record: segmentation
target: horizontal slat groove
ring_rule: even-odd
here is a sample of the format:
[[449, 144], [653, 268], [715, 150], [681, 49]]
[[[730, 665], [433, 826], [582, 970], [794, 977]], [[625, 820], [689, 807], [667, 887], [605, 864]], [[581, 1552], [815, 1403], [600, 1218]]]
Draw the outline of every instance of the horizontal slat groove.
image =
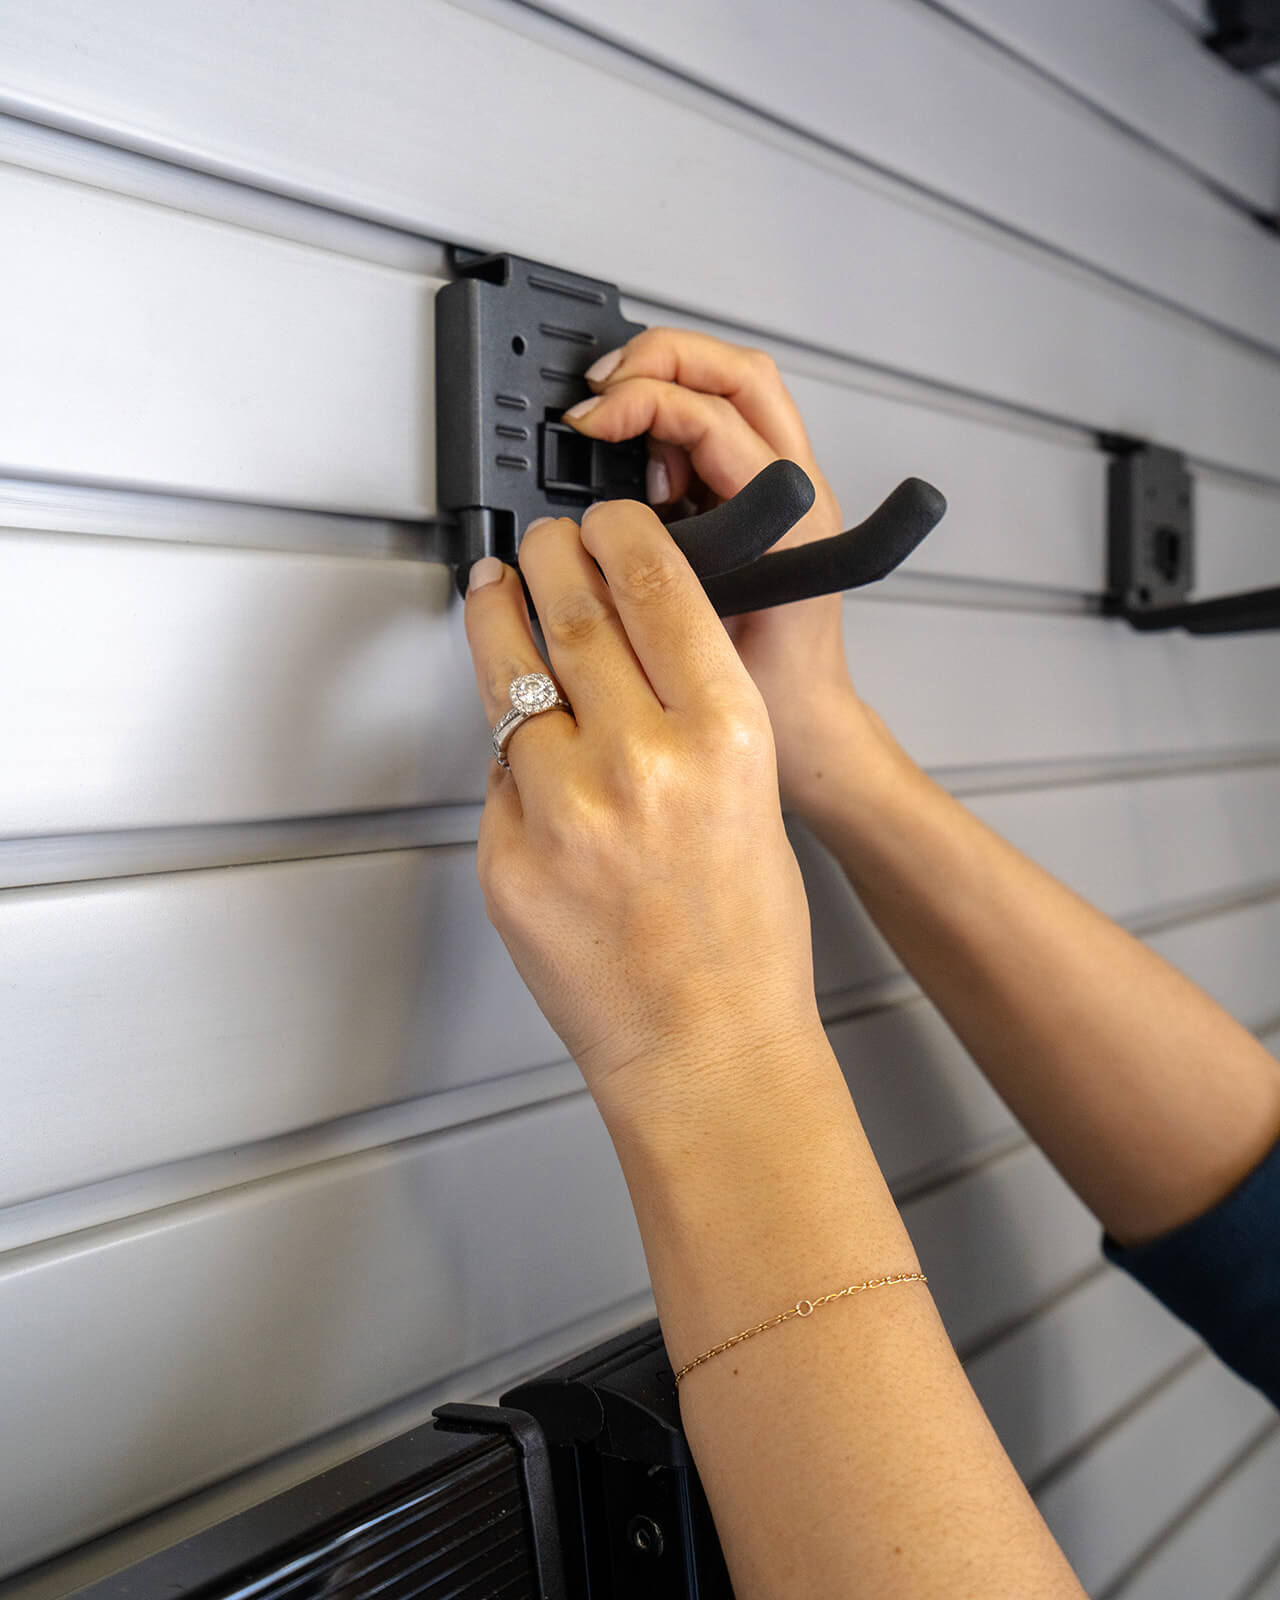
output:
[[1148, 1542], [1113, 1580], [1097, 1593], [1095, 1600], [1117, 1600], [1128, 1586], [1159, 1556], [1161, 1552], [1194, 1516], [1196, 1512], [1214, 1500], [1219, 1493], [1229, 1492], [1231, 1481], [1251, 1464], [1280, 1433], [1280, 1421], [1269, 1420], [1256, 1431], [1249, 1441], [1228, 1463], [1176, 1509], [1157, 1536]]
[[[673, 52], [659, 55], [635, 32], [625, 36], [591, 11], [586, 18], [573, 7], [537, 4], [535, 0], [516, 0], [526, 10], [680, 82], [712, 100], [770, 126], [839, 159], [848, 160], [954, 212], [1058, 260], [1095, 275], [1100, 281], [1136, 293], [1245, 347], [1272, 357], [1280, 350], [1276, 340], [1254, 332], [1182, 294], [1158, 287], [1151, 276], [1141, 278], [1082, 249], [1070, 248], [1063, 233], [1054, 238], [1001, 212], [988, 200], [973, 200], [896, 162], [871, 155], [866, 148], [823, 133], [815, 123], [786, 115], [782, 110], [678, 61]], [[1227, 225], [1249, 219], [1244, 234], [1251, 244], [1253, 210], [1236, 196], [1207, 180], [1203, 174], [1136, 132], [1130, 125], [1102, 116], [1118, 137], [1170, 163], [1183, 177], [1229, 207], [1222, 220]], [[980, 39], [1005, 58], [1013, 61], [1096, 118], [1099, 109], [943, 6], [931, 8], [972, 39]], [[1266, 247], [1257, 240], [1259, 258]]]
[[[247, 1184], [260, 1183], [351, 1156], [438, 1133], [493, 1122], [587, 1092], [576, 1064], [568, 1059], [500, 1078], [366, 1111], [230, 1149], [222, 1149], [0, 1209], [0, 1263], [16, 1252], [79, 1236]], [[944, 1170], [911, 1175], [890, 1185], [898, 1204], [904, 1206], [936, 1194], [1030, 1146], [1029, 1138], [1015, 1131], [999, 1143], [954, 1162]], [[1265, 1044], [1280, 1046], [1279, 1017], [1256, 1031]], [[972, 1357], [1013, 1330], [1006, 1326], [965, 1354]], [[1047, 1309], [1042, 1305], [1017, 1322], [1018, 1327]]]
[[656, 1314], [652, 1294], [646, 1291], [581, 1320], [572, 1321], [482, 1362], [443, 1375], [425, 1387], [350, 1423], [327, 1431], [262, 1464], [245, 1469], [154, 1514], [61, 1557], [54, 1558], [0, 1584], [0, 1600], [56, 1600], [100, 1576], [137, 1561], [414, 1428], [430, 1424], [434, 1408], [446, 1402], [497, 1405], [501, 1393], [577, 1351], [607, 1340]]
[[1032, 1494], [1039, 1494], [1087, 1458], [1097, 1445], [1126, 1424], [1140, 1410], [1163, 1393], [1194, 1367], [1213, 1358], [1208, 1351], [1202, 1347], [1191, 1350], [1156, 1375], [1103, 1421], [1084, 1435], [1045, 1469], [1027, 1481]]
[[[924, 4], [994, 48], [1000, 50], [1104, 120], [1205, 185], [1233, 205], [1251, 211], [1274, 200], [1268, 181], [1251, 173], [1251, 181], [1242, 184], [1237, 174], [1226, 177], [1222, 168], [1202, 157], [1197, 159], [1148, 128], [1129, 106], [1114, 106], [1101, 99], [1094, 85], [1084, 86], [1076, 73], [1049, 58], [1048, 53], [1017, 44], [986, 22], [982, 11], [967, 0], [920, 0]], [[1242, 85], [1235, 89], [1236, 109], [1249, 99], [1249, 89]], [[1093, 19], [1080, 16], [1078, 26], [1090, 27]], [[1254, 125], [1272, 131], [1265, 117]], [[1266, 178], [1274, 181], [1275, 171], [1269, 171]]]
[[903, 1181], [890, 1184], [895, 1201], [900, 1207], [939, 1193], [957, 1181], [967, 1178], [995, 1165], [1017, 1151], [1031, 1146], [1031, 1138], [1019, 1131], [1015, 1131], [988, 1148], [975, 1152], [972, 1156], [950, 1164], [943, 1170], [918, 1176], [912, 1175]]
[[1271, 1596], [1280, 1592], [1280, 1543], [1273, 1554], [1269, 1556], [1261, 1569], [1249, 1580], [1246, 1589], [1234, 1596], [1231, 1600], [1270, 1600]]
[[70, 117], [64, 122], [31, 117], [22, 106], [0, 91], [0, 161], [77, 183], [184, 211], [291, 242], [307, 244], [360, 260], [409, 272], [443, 275], [447, 264], [444, 244], [403, 228], [333, 207], [322, 198], [294, 197], [246, 178], [184, 164], [163, 148], [152, 152], [130, 149], [103, 139], [99, 129]]
[[[338, 855], [475, 843], [483, 806], [474, 804], [401, 808], [255, 821], [18, 837], [0, 840], [0, 890], [332, 857]], [[1280, 747], [1256, 748], [1078, 759], [1067, 762], [1028, 762], [966, 768], [933, 768], [929, 775], [960, 799], [1024, 792], [1270, 768], [1280, 764]], [[852, 1004], [855, 1012], [881, 1004], [878, 989]], [[1182, 916], [1181, 907], [1153, 914]], [[1193, 905], [1185, 915], [1198, 915]]]
[[[413, 105], [412, 130], [355, 116], [361, 139], [325, 137], [324, 121], [337, 88], [316, 82], [346, 66], [324, 56], [325, 30], [307, 36], [310, 57], [296, 68], [311, 93], [297, 97], [298, 125], [280, 149], [261, 153], [241, 143], [238, 176], [293, 191], [330, 183], [327, 201], [367, 215], [371, 208], [416, 232], [465, 234], [473, 244], [514, 248], [534, 257], [557, 253], [631, 291], [671, 300], [841, 350], [875, 370], [893, 366], [938, 380], [940, 388], [993, 393], [1032, 413], [1055, 411], [1086, 427], [1111, 427], [1146, 414], [1145, 428], [1204, 455], [1266, 472], [1274, 458], [1265, 401], [1274, 363], [1133, 291], [1098, 283], [1097, 276], [954, 213], [857, 165], [721, 105], [715, 118], [692, 90], [518, 6], [475, 3], [465, 10], [392, 6], [383, 23], [404, 35], [406, 66], [420, 46], [432, 67], [449, 51], [488, 52], [513, 87], [556, 71], [590, 116], [598, 98], [620, 118], [652, 124], [661, 105], [671, 140], [684, 135], [702, 163], [721, 172], [759, 152], [762, 178], [787, 198], [811, 188], [802, 205], [845, 209], [855, 193], [867, 227], [915, 268], [945, 258], [951, 305], [940, 328], [918, 313], [935, 307], [927, 293], [906, 320], [899, 297], [877, 306], [899, 271], [887, 257], [879, 275], [834, 270], [830, 252], [803, 250], [800, 218], [779, 213], [768, 274], [681, 269], [681, 292], [672, 294], [670, 270], [636, 234], [622, 243], [581, 226], [551, 228], [514, 181], [491, 168], [485, 192], [466, 201], [445, 169], [419, 170], [415, 151], [432, 148], [432, 117], [446, 121], [456, 84], [445, 74], [419, 76], [419, 95], [402, 97], [389, 82], [381, 98], [384, 106]], [[98, 136], [136, 143], [140, 127], [164, 131], [190, 160], [229, 170], [224, 132], [181, 105], [160, 112], [150, 99], [173, 95], [189, 62], [168, 56], [171, 73], [148, 57], [154, 80], [137, 87], [130, 117], [116, 120], [110, 103], [120, 84], [108, 85]], [[713, 207], [672, 225], [698, 227], [724, 251], [738, 251], [743, 213], [724, 196], [720, 182]], [[1115, 373], [1036, 351], [1050, 330], [1078, 326], [1077, 346], [1093, 338], [1116, 359]], [[968, 302], [989, 292], [993, 272], [1009, 280], [998, 300], [1006, 336], [994, 337], [985, 308], [983, 340], [972, 337], [977, 312]], [[576, 146], [564, 179], [589, 189], [605, 176], [595, 149]], [[54, 50], [53, 80], [65, 75], [55, 50], [60, 28], [75, 27], [69, 12], [34, 29], [35, 54]], [[245, 122], [271, 117], [274, 92], [245, 84]], [[322, 144], [300, 164], [294, 142], [304, 124]], [[1238, 403], [1232, 416], [1200, 396], [1231, 389]], [[254, 14], [264, 45], [281, 16], [262, 8]], [[743, 259], [763, 266], [759, 239], [742, 236]], [[260, 68], [248, 46], [234, 63], [251, 80]], [[797, 291], [784, 308], [774, 286], [789, 273]], [[60, 96], [35, 94], [28, 110], [36, 116]], [[119, 34], [102, 44], [110, 56], [128, 31], [122, 18]], [[635, 190], [639, 211], [647, 206], [648, 176]], [[133, 66], [127, 52], [113, 66], [127, 77]], [[821, 331], [808, 308], [825, 307]], [[65, 68], [84, 66], [68, 52]], [[1134, 388], [1149, 367], [1141, 397]]]
[[[1113, 917], [1117, 924], [1138, 938], [1149, 938], [1160, 933], [1189, 926], [1240, 910], [1265, 905], [1280, 899], [1280, 882], [1271, 882], [1254, 889], [1222, 895], [1208, 895], [1176, 905]], [[882, 978], [869, 980], [850, 989], [824, 993], [818, 998], [822, 1021], [828, 1026], [904, 1005], [919, 997], [919, 988], [907, 974], [896, 972]]]
[[1101, 1261], [1065, 1279], [1052, 1293], [1024, 1312], [997, 1323], [977, 1337], [957, 1343], [957, 1352], [964, 1363], [978, 1359], [1005, 1340], [1032, 1324], [1088, 1285], [1094, 1283], [1110, 1269]]

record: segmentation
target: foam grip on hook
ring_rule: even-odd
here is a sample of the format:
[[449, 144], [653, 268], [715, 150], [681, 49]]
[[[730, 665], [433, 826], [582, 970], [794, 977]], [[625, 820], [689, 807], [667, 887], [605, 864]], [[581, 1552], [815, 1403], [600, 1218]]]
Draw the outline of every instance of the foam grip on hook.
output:
[[[902, 481], [863, 523], [840, 534], [783, 551], [766, 554], [746, 565], [713, 577], [704, 585], [720, 616], [734, 615], [870, 584], [887, 576], [916, 548], [940, 520], [946, 509], [946, 500], [937, 489], [916, 477]], [[719, 509], [737, 508], [740, 496]]]
[[775, 544], [812, 508], [816, 494], [806, 473], [794, 462], [780, 459], [765, 467], [730, 500], [707, 512], [669, 524], [668, 531], [697, 574], [705, 580], [752, 564]]

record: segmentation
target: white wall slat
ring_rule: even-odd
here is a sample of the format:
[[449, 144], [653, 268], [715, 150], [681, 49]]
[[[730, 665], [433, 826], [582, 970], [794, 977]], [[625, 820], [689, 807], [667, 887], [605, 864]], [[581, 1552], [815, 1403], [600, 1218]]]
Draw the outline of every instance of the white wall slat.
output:
[[[1256, 1586], [1251, 1585], [1248, 1594], [1240, 1594], [1239, 1600], [1280, 1600], [1280, 1546], [1276, 1546], [1274, 1562], [1269, 1562], [1269, 1570]], [[1274, 1506], [1278, 1491], [1260, 1475], [1265, 1469], [1259, 1469], [1258, 1508], [1252, 1513], [1258, 1520], [1258, 1529], [1266, 1523], [1266, 1506]], [[1250, 1528], [1250, 1533], [1246, 1534], [1247, 1544], [1254, 1544], [1258, 1538], [1257, 1528]], [[1242, 1499], [1248, 1492], [1248, 1486], [1241, 1482], [1237, 1487]], [[1238, 1549], [1243, 1539], [1235, 1539], [1229, 1549]], [[1260, 1498], [1270, 1490], [1269, 1499]], [[1274, 1467], [1279, 1473], [1280, 1467]]]
[[1119, 1593], [1116, 1600], [1202, 1600], [1209, 1595], [1233, 1596], [1240, 1587], [1247, 1584], [1275, 1550], [1276, 1508], [1280, 1503], [1280, 1432], [1216, 1490], [1166, 1542]]
[[144, 878], [0, 895], [0, 963], [7, 975], [0, 1008], [7, 1110], [0, 1142], [0, 1205], [184, 1158], [563, 1059], [565, 1049], [543, 1018], [484, 914], [471, 847], [454, 847]]
[[[0, 1031], [13, 1084], [0, 1161], [0, 1205], [81, 1185], [559, 1061], [564, 1049], [536, 1008], [485, 916], [470, 847], [457, 845], [15, 890], [0, 893]], [[1011, 1136], [1012, 1119], [933, 1010], [919, 1001], [832, 1024], [831, 1035], [882, 1165], [895, 1183], [949, 1167]], [[1100, 895], [1108, 909], [1129, 913], [1178, 898], [1178, 845], [1194, 833], [1210, 778], [1096, 785], [1094, 818], [1112, 883], [1090, 859], [1076, 861], [1053, 790], [988, 797], [1023, 847]], [[1268, 901], [1165, 929], [1151, 943], [1253, 1027], [1276, 1015], [1273, 950], [1280, 935], [1280, 901]], [[832, 862], [810, 843], [801, 853], [811, 894], [819, 990], [855, 991], [899, 971]], [[1229, 835], [1232, 816], [1258, 814], [1280, 775], [1265, 768], [1224, 782], [1220, 824], [1235, 852], [1205, 850], [1210, 872], [1191, 880], [1202, 890], [1231, 891], [1274, 869], [1274, 840]]]
[[[1252, 1027], [1276, 1022], [1280, 766], [1260, 764], [1280, 745], [1279, 640], [1146, 638], [1078, 611], [1102, 583], [1105, 463], [1090, 430], [1115, 427], [1186, 448], [1199, 468], [1200, 592], [1280, 582], [1280, 359], [1277, 245], [1238, 213], [1280, 195], [1280, 108], [1210, 58], [1151, 0], [1091, 0], [1071, 19], [1002, 0], [868, 0], [844, 52], [830, 44], [853, 24], [807, 0], [781, 30], [766, 6], [539, 7], [498, 0], [264, 0], [231, 29], [200, 0], [117, 0], [108, 30], [84, 0], [0, 10], [1, 206], [10, 225], [0, 263], [0, 474], [42, 482], [37, 534], [16, 487], [0, 505], [0, 841], [0, 862], [75, 843], [92, 881], [1, 891], [0, 1371], [0, 1572], [471, 1372], [643, 1298], [648, 1279], [630, 1205], [599, 1117], [484, 918], [461, 811], [444, 832], [344, 835], [347, 856], [270, 863], [267, 841], [477, 801], [489, 755], [450, 574], [414, 561], [434, 509], [431, 320], [443, 239], [506, 247], [613, 279], [658, 314], [775, 347], [851, 521], [911, 471], [938, 481], [953, 511], [900, 582], [845, 609], [855, 679], [916, 756], [968, 787], [1085, 773], [1098, 782], [978, 795], [979, 813], [1165, 952]], [[1247, 1443], [1258, 1414], [1184, 1329], [1099, 1258], [1097, 1224], [1018, 1129], [934, 1011], [913, 993], [830, 862], [795, 830], [813, 900], [818, 979], [838, 1056], [981, 1397], [1093, 1583], [1112, 1584], [1185, 1507], [1193, 1517], [1136, 1575], [1134, 1593], [1189, 1600], [1252, 1582], [1275, 1540], [1253, 1457], [1234, 1474], [1244, 1512], [1194, 1497]], [[141, 877], [92, 880], [95, 830], [119, 830], [97, 872], [131, 870], [123, 840], [169, 840]], [[610, 139], [573, 138], [545, 114], [547, 88]], [[612, 28], [675, 74], [590, 35]], [[548, 204], [547, 174], [590, 205]], [[1143, 761], [1203, 769], [1136, 780]], [[477, 84], [503, 115], [476, 118]]]
[[1276, 981], [1276, 952], [1280, 938], [1280, 903], [1272, 901], [1184, 924], [1151, 935], [1147, 942], [1158, 954], [1194, 976], [1195, 982], [1235, 1014], [1258, 1026], [1274, 1019], [1280, 991]]
[[[22, 688], [0, 703], [0, 738], [9, 758], [0, 774], [0, 837], [254, 819], [476, 800], [483, 793], [487, 735], [449, 572], [437, 564], [313, 557], [14, 532], [0, 535], [0, 680]], [[1277, 635], [1209, 639], [1137, 635], [1122, 624], [1098, 619], [849, 599], [846, 612], [854, 679], [916, 757], [928, 765], [1029, 761], [1280, 744], [1280, 701], [1270, 692], [1280, 655]]]
[[[1280, 769], [1267, 767], [1229, 772], [1212, 772], [975, 795], [964, 804], [997, 832], [1112, 917], [1128, 918], [1222, 895], [1249, 893], [1267, 882], [1280, 882], [1280, 842], [1272, 819], [1280, 812]], [[852, 895], [839, 865], [794, 818], [789, 833], [805, 873], [814, 935], [816, 984], [820, 994], [832, 995], [898, 971], [898, 963]]]
[[1100, 1258], [1100, 1230], [1097, 1222], [1037, 1149], [1027, 1146], [998, 1158], [948, 1184], [906, 1203], [901, 1210], [951, 1338], [961, 1353], [1031, 1314], [1048, 1298], [1097, 1265]]
[[[1215, 1360], [1193, 1366], [1036, 1496], [1041, 1511], [1088, 1592], [1096, 1594], [1112, 1583], [1148, 1544], [1177, 1519], [1202, 1486], [1231, 1462], [1275, 1415], [1260, 1393]], [[1168, 1589], [1144, 1591], [1168, 1600], [1230, 1594], [1221, 1574], [1204, 1588], [1191, 1587], [1185, 1574]]]
[[[439, 281], [17, 169], [0, 169], [0, 196], [21, 223], [0, 267], [11, 318], [3, 333], [8, 383], [0, 401], [5, 471], [193, 490], [247, 500], [404, 516], [434, 514], [430, 305]], [[787, 374], [824, 464], [853, 521], [910, 472], [936, 480], [952, 502], [948, 520], [912, 561], [911, 570], [1096, 592], [1103, 582], [1104, 458], [1093, 448], [1057, 442], [795, 372]], [[1224, 587], [1271, 582], [1276, 574], [1277, 497], [1204, 484], [1199, 503], [1200, 542]], [[58, 241], [79, 236], [97, 267], [87, 280], [59, 258]], [[192, 302], [217, 308], [194, 320], [187, 312]], [[167, 352], [158, 362], [149, 338]]]
[[1271, 692], [1280, 645], [1276, 635], [1238, 635], [1231, 639], [1140, 635], [1122, 625], [1099, 619], [887, 604], [852, 598], [846, 602], [848, 650], [855, 683], [915, 757], [927, 766], [978, 765], [1011, 759], [1028, 763], [1084, 753], [1103, 759], [1114, 754], [1271, 742], [1280, 706]]
[[[720, 104], [691, 106], [602, 46], [586, 60], [580, 41], [515, 5], [480, 16], [437, 1], [390, 0], [317, 12], [292, 0], [260, 6], [234, 31], [196, 1], [132, 0], [115, 8], [111, 30], [90, 29], [81, 0], [4, 16], [0, 101], [17, 111], [95, 129], [135, 147], [154, 148], [436, 236], [517, 251], [618, 281], [627, 291], [1084, 424], [1138, 432], [1241, 468], [1275, 472], [1277, 363], [1077, 270], [954, 217], [769, 130], [745, 127]], [[567, 140], [542, 113], [542, 86], [552, 81], [584, 125], [610, 125], [613, 140]], [[504, 129], [472, 116], [476, 76], [520, 133], [521, 160], [513, 162]], [[564, 191], [596, 197], [589, 208], [550, 207], [533, 173], [557, 172]], [[469, 129], [467, 162], [439, 161], [462, 125]], [[278, 61], [290, 60], [292, 89], [286, 108], [278, 97]], [[759, 226], [758, 195], [769, 195], [770, 226]], [[221, 97], [235, 85], [234, 119]], [[666, 245], [671, 236], [683, 240], [678, 261]], [[638, 152], [620, 168], [619, 150]]]
[[1169, 1369], [1200, 1347], [1196, 1335], [1118, 1268], [1108, 1268], [1039, 1317], [988, 1348], [967, 1364], [967, 1374], [1007, 1452], [1023, 1479], [1033, 1481]]
[[[194, 1205], [165, 1209], [125, 1225], [0, 1259], [0, 1356], [7, 1377], [0, 1409], [5, 1447], [0, 1464], [0, 1570], [9, 1571], [471, 1364], [620, 1301], [647, 1287], [646, 1267], [630, 1204], [609, 1140], [590, 1101], [583, 1097], [225, 1193]], [[49, 1427], [54, 1416], [75, 1416], [76, 1428]]]
[[[643, 1290], [648, 1279], [625, 1185], [594, 1105], [584, 1096], [236, 1189], [0, 1258], [0, 1360], [8, 1376], [2, 1405], [7, 1448], [0, 1464], [0, 1568], [17, 1567], [449, 1373]], [[949, 1326], [969, 1340], [1021, 1312], [1098, 1258], [1097, 1227], [1036, 1152], [1023, 1151], [954, 1185], [950, 1205], [918, 1200], [904, 1209]], [[79, 1418], [77, 1429], [48, 1429], [54, 1411]], [[259, 1359], [288, 1341], [287, 1364]], [[553, 1262], [540, 1244], [556, 1237]]]
[[[815, 457], [841, 502], [845, 526], [858, 522], [903, 478], [918, 475], [942, 490], [949, 506], [944, 520], [912, 557], [905, 571], [1097, 593], [1103, 588], [1106, 457], [1086, 442], [1060, 442], [949, 411], [865, 391], [788, 368], [788, 351], [775, 350], [787, 384], [805, 418]], [[1246, 570], [1280, 570], [1268, 550], [1257, 550], [1253, 520], [1245, 538], [1237, 539], [1233, 522], [1217, 518], [1213, 503], [1200, 512], [1212, 537], [1230, 552], [1243, 545]], [[1261, 514], [1254, 507], [1255, 496], [1238, 495], [1260, 527], [1273, 505], [1265, 499]], [[654, 322], [674, 321], [655, 310]]]
[[1204, 598], [1239, 590], [1280, 585], [1280, 494], [1262, 492], [1203, 474], [1195, 482], [1195, 596]]
[[433, 296], [438, 281], [15, 168], [0, 166], [0, 209], [6, 217], [6, 247], [0, 267], [0, 354], [6, 377], [0, 392], [0, 471], [187, 489], [234, 498], [358, 510], [368, 506], [418, 516], [434, 501]]
[[[918, 0], [862, 0], [855, 10], [807, 0], [781, 11], [766, 0], [739, 0], [731, 28], [716, 0], [661, 0], [638, 8], [621, 0], [555, 0], [550, 9], [594, 33], [606, 36], [947, 198], [1274, 347], [1280, 337], [1280, 249], [1252, 220], [1154, 151], [1067, 95], [1050, 92], [1043, 79]], [[1276, 176], [1280, 187], [1280, 121], [1278, 117]]]
[[1251, 83], [1208, 52], [1186, 31], [1185, 24], [1147, 0], [1078, 0], [1069, 8], [1026, 4], [1021, 0], [943, 0], [946, 9], [968, 20], [1139, 133], [1239, 197], [1250, 208], [1273, 214], [1280, 199], [1280, 106], [1270, 105]]

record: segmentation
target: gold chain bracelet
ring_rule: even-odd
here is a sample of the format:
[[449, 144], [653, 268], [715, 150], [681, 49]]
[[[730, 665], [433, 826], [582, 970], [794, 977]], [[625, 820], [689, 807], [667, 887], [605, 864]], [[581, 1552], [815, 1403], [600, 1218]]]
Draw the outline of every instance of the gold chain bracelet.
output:
[[825, 1295], [816, 1300], [801, 1299], [794, 1306], [772, 1319], [747, 1330], [712, 1348], [684, 1366], [674, 1375], [677, 1386], [684, 1376], [696, 1367], [758, 1333], [777, 1326], [794, 1317], [807, 1317], [818, 1306], [861, 1292], [891, 1285], [913, 1282], [927, 1283], [927, 1277], [921, 1272], [895, 1274], [865, 1281]]

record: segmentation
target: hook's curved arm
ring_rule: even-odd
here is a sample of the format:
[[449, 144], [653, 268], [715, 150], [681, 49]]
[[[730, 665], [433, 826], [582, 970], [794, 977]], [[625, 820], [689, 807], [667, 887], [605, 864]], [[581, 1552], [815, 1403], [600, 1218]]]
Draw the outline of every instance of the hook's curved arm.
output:
[[888, 575], [920, 544], [945, 513], [946, 501], [939, 491], [919, 478], [907, 478], [860, 524], [840, 534], [773, 554], [764, 554], [813, 506], [814, 489], [805, 472], [792, 461], [778, 461], [767, 467], [730, 500], [711, 511], [669, 525], [670, 534], [689, 559], [721, 616], [733, 615], [870, 584]]

